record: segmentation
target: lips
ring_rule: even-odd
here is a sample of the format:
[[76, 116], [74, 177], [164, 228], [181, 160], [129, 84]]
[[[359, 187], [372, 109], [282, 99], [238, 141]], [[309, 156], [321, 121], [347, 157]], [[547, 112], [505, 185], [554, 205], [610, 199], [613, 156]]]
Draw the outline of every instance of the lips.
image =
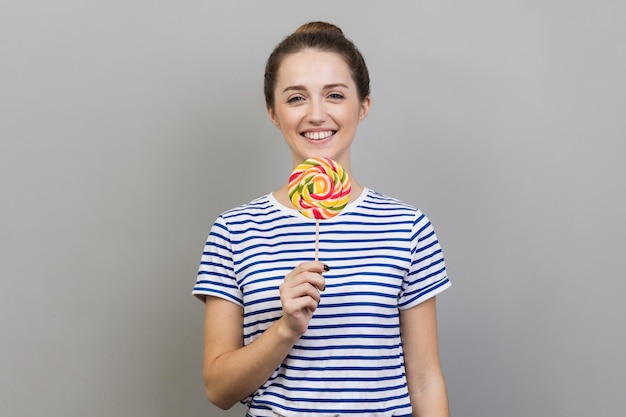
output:
[[335, 133], [335, 131], [330, 130], [326, 131], [305, 132], [301, 134], [308, 139], [313, 140], [320, 140], [325, 139], [331, 136]]

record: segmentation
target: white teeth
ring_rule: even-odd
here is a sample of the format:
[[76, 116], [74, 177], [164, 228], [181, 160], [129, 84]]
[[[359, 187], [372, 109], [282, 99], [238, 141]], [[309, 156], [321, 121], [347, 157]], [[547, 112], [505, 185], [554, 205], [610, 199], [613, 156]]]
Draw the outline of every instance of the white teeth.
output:
[[334, 131], [324, 131], [322, 132], [305, 132], [303, 135], [307, 138], [313, 140], [319, 140], [324, 139], [332, 135]]

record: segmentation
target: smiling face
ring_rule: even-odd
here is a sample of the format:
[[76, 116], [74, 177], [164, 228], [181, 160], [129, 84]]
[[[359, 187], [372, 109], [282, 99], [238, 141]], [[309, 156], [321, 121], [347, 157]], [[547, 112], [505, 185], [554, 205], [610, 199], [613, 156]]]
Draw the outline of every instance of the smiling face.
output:
[[320, 156], [327, 157], [335, 160], [348, 170], [350, 165], [350, 147], [356, 133], [358, 124], [367, 115], [370, 105], [369, 96], [361, 101], [349, 68], [338, 53], [308, 49], [297, 53], [288, 55], [284, 58], [279, 68], [275, 90], [273, 107], [268, 107], [268, 113], [273, 124], [280, 129], [292, 153], [294, 167], [308, 158]]

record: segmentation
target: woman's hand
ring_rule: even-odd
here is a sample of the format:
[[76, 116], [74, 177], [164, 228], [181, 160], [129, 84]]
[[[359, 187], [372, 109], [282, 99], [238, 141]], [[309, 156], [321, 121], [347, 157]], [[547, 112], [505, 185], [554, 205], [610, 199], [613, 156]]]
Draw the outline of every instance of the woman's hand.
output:
[[252, 343], [244, 346], [242, 335], [244, 313], [242, 307], [227, 300], [216, 297], [207, 297], [205, 324], [205, 343], [203, 372], [207, 396], [211, 402], [223, 409], [228, 409], [258, 389], [272, 374], [292, 349], [293, 345], [306, 330], [320, 299], [320, 293], [325, 287], [325, 281], [321, 274], [329, 269], [321, 262], [304, 262], [292, 270], [285, 278], [280, 287], [280, 293], [283, 310], [283, 315]]
[[318, 305], [320, 300], [320, 292], [325, 290], [325, 280], [321, 273], [330, 269], [323, 262], [314, 261], [316, 262], [303, 262], [286, 275], [284, 280], [280, 287], [280, 295], [283, 311], [283, 315], [280, 319], [284, 325], [283, 329], [287, 331], [289, 336], [295, 339], [300, 337], [307, 329], [312, 316]]

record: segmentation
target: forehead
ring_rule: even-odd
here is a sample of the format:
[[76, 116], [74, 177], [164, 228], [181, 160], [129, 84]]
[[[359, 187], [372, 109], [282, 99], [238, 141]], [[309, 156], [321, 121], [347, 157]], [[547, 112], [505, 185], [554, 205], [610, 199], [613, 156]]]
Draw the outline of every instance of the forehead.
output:
[[277, 84], [277, 88], [283, 87], [287, 85], [309, 85], [343, 83], [352, 88], [355, 88], [350, 69], [341, 55], [334, 52], [322, 51], [310, 49], [287, 55], [282, 61], [278, 70]]

